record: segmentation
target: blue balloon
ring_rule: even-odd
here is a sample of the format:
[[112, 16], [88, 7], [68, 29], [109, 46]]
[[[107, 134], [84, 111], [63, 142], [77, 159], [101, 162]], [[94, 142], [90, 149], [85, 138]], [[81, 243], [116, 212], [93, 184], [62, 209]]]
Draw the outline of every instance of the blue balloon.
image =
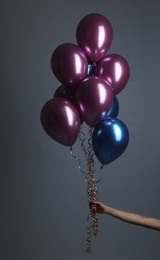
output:
[[110, 117], [116, 118], [118, 116], [119, 110], [119, 103], [117, 97], [115, 96], [113, 100], [112, 105], [108, 113], [105, 115], [104, 120]]
[[96, 69], [96, 65], [94, 65], [94, 64], [89, 62], [88, 65], [87, 73], [87, 77], [95, 75]]
[[129, 140], [129, 132], [125, 124], [120, 120], [116, 118], [109, 118], [101, 121], [95, 128], [93, 132], [92, 139], [93, 151], [94, 149], [95, 154], [98, 159], [103, 165], [108, 164], [113, 161], [117, 159], [125, 150], [127, 147]]

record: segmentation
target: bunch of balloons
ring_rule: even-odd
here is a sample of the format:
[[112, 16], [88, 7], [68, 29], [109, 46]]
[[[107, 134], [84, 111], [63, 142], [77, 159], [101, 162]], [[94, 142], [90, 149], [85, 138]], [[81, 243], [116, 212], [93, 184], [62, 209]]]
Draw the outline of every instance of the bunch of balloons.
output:
[[76, 141], [83, 121], [93, 130], [92, 139], [92, 144], [94, 152], [100, 162], [104, 165], [109, 163], [118, 158], [124, 151], [128, 145], [129, 137], [129, 133], [125, 124], [120, 120], [116, 118], [119, 110], [119, 104], [116, 96], [126, 85], [129, 79], [130, 71], [127, 61], [121, 56], [117, 54], [112, 54], [106, 55], [112, 41], [113, 35], [112, 27], [107, 18], [100, 14], [95, 13], [85, 16], [79, 23], [76, 32], [77, 45], [70, 43], [63, 43], [54, 50], [51, 59], [51, 67], [54, 74], [61, 84], [56, 90], [53, 97], [45, 103], [41, 111], [41, 123], [46, 133], [54, 140], [66, 146], [72, 147]]
[[[125, 124], [117, 118], [119, 110], [119, 103], [116, 96], [126, 85], [129, 79], [130, 71], [127, 61], [121, 56], [117, 54], [106, 54], [112, 42], [113, 34], [112, 27], [107, 18], [100, 14], [94, 13], [86, 16], [79, 22], [76, 32], [77, 45], [70, 43], [64, 43], [57, 47], [53, 52], [51, 59], [51, 67], [54, 74], [61, 84], [56, 90], [53, 97], [44, 104], [41, 111], [41, 123], [46, 133], [54, 140], [66, 146], [69, 146], [72, 154], [72, 145], [76, 142], [78, 135], [81, 141], [81, 147], [85, 155], [87, 163], [87, 174], [86, 175], [88, 200], [96, 200], [98, 191], [94, 168], [94, 161], [93, 156], [96, 155], [102, 166], [108, 164], [118, 158], [125, 150], [129, 141], [129, 133]], [[86, 252], [90, 252], [91, 238], [91, 230], [93, 227], [93, 234], [96, 236], [98, 232], [98, 214], [90, 212], [88, 220], [89, 226], [87, 229], [87, 235]], [[82, 130], [81, 129], [84, 122], [88, 125], [89, 133], [88, 146], [86, 150], [84, 143], [85, 138], [81, 139]]]

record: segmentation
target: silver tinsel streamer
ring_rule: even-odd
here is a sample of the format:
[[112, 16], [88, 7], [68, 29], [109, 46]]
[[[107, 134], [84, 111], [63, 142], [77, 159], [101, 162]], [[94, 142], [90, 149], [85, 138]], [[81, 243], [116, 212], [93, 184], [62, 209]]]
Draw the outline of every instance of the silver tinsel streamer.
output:
[[[91, 141], [92, 139], [92, 132], [93, 130], [90, 126], [88, 132], [89, 136], [88, 143], [87, 154], [86, 158], [87, 162], [87, 174], [86, 178], [87, 182], [87, 189], [88, 201], [90, 202], [94, 200], [97, 200], [98, 188], [97, 189], [96, 174], [94, 168], [94, 154]], [[98, 232], [98, 214], [91, 211], [88, 217], [88, 221], [89, 227], [87, 228], [87, 232], [88, 238], [87, 236], [86, 252], [89, 253], [90, 253], [91, 249], [91, 227], [94, 236], [97, 236]]]

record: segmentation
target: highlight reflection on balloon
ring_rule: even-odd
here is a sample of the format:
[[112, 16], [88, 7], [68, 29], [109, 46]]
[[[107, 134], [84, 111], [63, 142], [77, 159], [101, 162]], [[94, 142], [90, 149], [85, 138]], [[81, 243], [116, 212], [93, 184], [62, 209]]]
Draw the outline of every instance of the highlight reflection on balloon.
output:
[[81, 118], [90, 126], [94, 126], [99, 122], [100, 122], [107, 112], [109, 111], [112, 104], [113, 96], [112, 90], [106, 81], [99, 77], [92, 76], [90, 77], [85, 79], [78, 87], [76, 93], [76, 101]]
[[72, 146], [75, 142], [77, 138], [79, 132], [80, 126], [80, 120], [79, 115], [76, 109], [73, 104], [69, 101], [63, 98], [53, 98], [45, 103], [41, 111], [41, 122], [43, 127], [45, 131], [51, 138], [60, 143], [67, 146]]
[[121, 56], [117, 54], [110, 54], [101, 59], [99, 63], [97, 64], [97, 68], [96, 75], [101, 77], [107, 81], [110, 85], [113, 90], [114, 95], [116, 95], [124, 88], [128, 81], [130, 74], [130, 69], [127, 61]]
[[75, 89], [78, 84], [85, 78], [86, 78], [88, 66], [88, 61], [85, 54], [82, 49], [80, 49], [77, 45], [70, 43], [64, 43], [57, 47], [53, 53], [51, 59], [51, 64], [52, 70], [57, 79], [65, 86], [71, 88], [71, 89]]
[[109, 118], [105, 120], [102, 120], [95, 128], [92, 137], [92, 143], [95, 154], [100, 162], [104, 165], [109, 163], [117, 159], [125, 150], [128, 144], [129, 140], [129, 134], [128, 130], [126, 126], [121, 120], [114, 118]]
[[89, 62], [88, 64], [87, 77], [91, 76], [95, 76], [96, 70], [96, 64], [92, 63]]
[[117, 98], [116, 95], [113, 99], [112, 105], [108, 113], [105, 115], [104, 120], [110, 117], [116, 118], [118, 116], [119, 110], [119, 103]]
[[77, 42], [80, 47], [85, 53], [86, 54], [89, 61], [96, 62], [102, 58], [105, 55], [111, 44], [113, 35], [112, 27], [110, 23], [106, 17], [102, 15], [95, 13], [86, 16], [82, 19], [78, 25], [76, 33]]

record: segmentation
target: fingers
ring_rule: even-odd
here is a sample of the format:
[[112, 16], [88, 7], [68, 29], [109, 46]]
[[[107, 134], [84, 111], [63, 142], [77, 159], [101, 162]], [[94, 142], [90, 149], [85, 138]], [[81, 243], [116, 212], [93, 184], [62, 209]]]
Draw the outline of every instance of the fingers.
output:
[[97, 213], [97, 207], [95, 206], [96, 207], [93, 206], [90, 208], [93, 213]]
[[94, 205], [98, 205], [100, 203], [98, 201], [94, 201], [94, 200], [90, 202]]
[[89, 205], [96, 205], [100, 202], [93, 200], [92, 201], [88, 201], [89, 203]]
[[96, 201], [90, 201], [89, 204], [90, 209], [93, 213], [97, 213], [98, 212], [97, 208], [98, 202]]

